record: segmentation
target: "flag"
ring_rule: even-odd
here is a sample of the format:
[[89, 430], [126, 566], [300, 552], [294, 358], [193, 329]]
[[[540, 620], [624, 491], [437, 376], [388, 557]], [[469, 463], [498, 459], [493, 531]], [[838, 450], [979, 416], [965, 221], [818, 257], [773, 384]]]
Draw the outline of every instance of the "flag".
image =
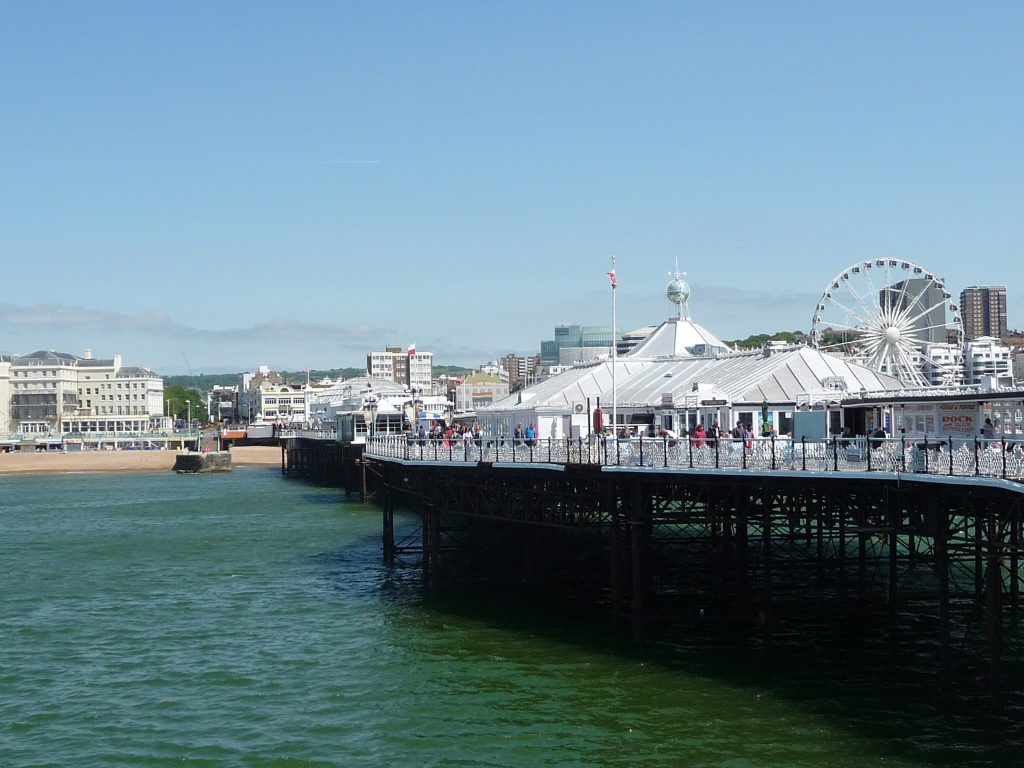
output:
[[614, 271], [614, 267], [612, 270], [606, 273], [610, 277], [611, 286], [613, 289], [617, 288], [617, 279], [615, 269]]
[[416, 354], [416, 347], [415, 342], [414, 342], [409, 345], [408, 349], [407, 354], [411, 356]]

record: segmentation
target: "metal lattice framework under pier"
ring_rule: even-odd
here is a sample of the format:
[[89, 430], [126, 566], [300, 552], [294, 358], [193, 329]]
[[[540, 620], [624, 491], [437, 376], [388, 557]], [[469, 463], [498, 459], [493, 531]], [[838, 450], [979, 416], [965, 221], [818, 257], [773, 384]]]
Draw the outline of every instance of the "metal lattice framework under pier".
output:
[[[997, 481], [976, 483], [877, 476], [846, 476], [772, 472], [753, 477], [750, 472], [681, 473], [668, 470], [571, 465], [475, 465], [374, 460], [384, 510], [383, 549], [387, 560], [418, 552], [431, 579], [460, 568], [466, 553], [504, 546], [520, 553], [525, 576], [561, 567], [604, 584], [602, 595], [616, 615], [628, 619], [638, 639], [671, 595], [685, 590], [697, 570], [721, 575], [721, 598], [739, 621], [757, 621], [768, 633], [778, 620], [775, 592], [783, 576], [802, 569], [817, 584], [840, 593], [857, 603], [898, 613], [904, 584], [927, 582], [936, 620], [938, 659], [947, 679], [957, 648], [977, 647], [981, 637], [992, 681], [999, 681], [1004, 627], [1019, 625], [1020, 607], [1023, 495], [1019, 485]], [[394, 514], [399, 505], [421, 516], [419, 540], [395, 541]]]

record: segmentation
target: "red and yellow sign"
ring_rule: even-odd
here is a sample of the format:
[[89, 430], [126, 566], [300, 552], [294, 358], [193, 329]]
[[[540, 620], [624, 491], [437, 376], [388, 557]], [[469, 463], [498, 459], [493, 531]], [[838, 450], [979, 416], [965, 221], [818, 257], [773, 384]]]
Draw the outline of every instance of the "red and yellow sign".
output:
[[977, 410], [975, 405], [948, 405], [939, 409], [939, 429], [945, 434], [970, 436], [977, 433]]

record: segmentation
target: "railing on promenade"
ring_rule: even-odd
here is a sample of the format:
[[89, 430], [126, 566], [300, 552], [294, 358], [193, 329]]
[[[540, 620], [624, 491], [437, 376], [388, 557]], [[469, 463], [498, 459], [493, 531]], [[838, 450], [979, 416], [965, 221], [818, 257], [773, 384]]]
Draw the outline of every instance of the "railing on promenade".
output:
[[366, 456], [417, 461], [472, 463], [596, 464], [605, 466], [696, 469], [796, 470], [826, 472], [896, 472], [963, 477], [991, 477], [1024, 481], [1024, 443], [1011, 439], [962, 438], [832, 438], [817, 441], [768, 438], [746, 439], [631, 438], [627, 439], [572, 438], [531, 440], [488, 436], [477, 439], [424, 439], [400, 435], [384, 435], [367, 439]]
[[325, 440], [337, 440], [337, 430], [295, 429], [287, 429], [279, 432], [277, 436], [283, 438], [303, 438]]

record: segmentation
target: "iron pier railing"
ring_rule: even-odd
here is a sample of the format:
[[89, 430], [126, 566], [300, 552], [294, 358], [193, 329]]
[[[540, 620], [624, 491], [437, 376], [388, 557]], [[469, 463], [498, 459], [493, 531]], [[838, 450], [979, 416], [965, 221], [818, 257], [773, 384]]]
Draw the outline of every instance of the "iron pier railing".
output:
[[435, 462], [470, 463], [593, 464], [606, 466], [687, 469], [794, 470], [825, 472], [892, 472], [962, 477], [990, 477], [1024, 482], [1024, 444], [1006, 439], [958, 438], [834, 438], [819, 440], [771, 438], [741, 439], [645, 438], [615, 439], [587, 438], [535, 439], [491, 437], [472, 439], [424, 439], [400, 435], [381, 435], [366, 439], [366, 457]]

